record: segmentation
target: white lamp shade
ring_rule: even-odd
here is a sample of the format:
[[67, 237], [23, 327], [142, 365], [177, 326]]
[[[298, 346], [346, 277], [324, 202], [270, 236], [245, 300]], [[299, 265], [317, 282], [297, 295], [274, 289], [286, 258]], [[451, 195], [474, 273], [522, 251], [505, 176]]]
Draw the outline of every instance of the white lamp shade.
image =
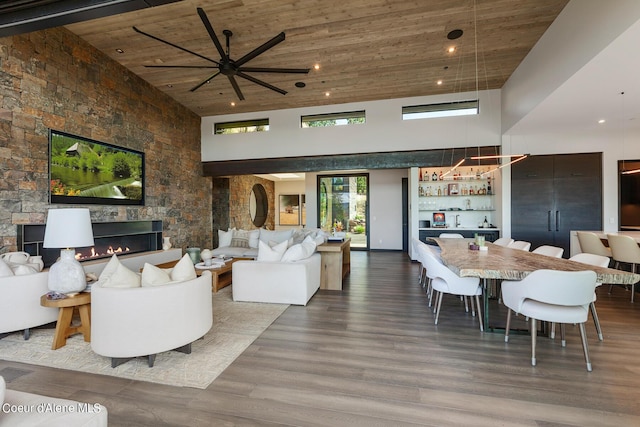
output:
[[43, 244], [43, 248], [72, 248], [94, 246], [94, 241], [89, 208], [68, 208], [66, 209], [50, 209], [48, 213]]

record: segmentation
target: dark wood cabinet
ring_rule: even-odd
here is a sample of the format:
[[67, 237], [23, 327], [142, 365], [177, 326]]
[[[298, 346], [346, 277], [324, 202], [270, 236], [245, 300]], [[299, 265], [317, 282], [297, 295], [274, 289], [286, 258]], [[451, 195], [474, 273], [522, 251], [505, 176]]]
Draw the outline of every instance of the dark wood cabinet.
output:
[[533, 156], [512, 165], [511, 207], [512, 229], [512, 239], [530, 241], [533, 249], [541, 245], [551, 245], [564, 248], [565, 259], [570, 253], [570, 230], [602, 230], [602, 153], [588, 153], [586, 154], [570, 154]]

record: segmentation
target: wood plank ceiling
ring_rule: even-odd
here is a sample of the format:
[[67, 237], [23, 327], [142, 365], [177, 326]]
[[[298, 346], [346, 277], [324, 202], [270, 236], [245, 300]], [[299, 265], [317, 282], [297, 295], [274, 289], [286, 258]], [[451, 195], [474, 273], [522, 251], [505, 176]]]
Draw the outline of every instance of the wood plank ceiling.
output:
[[[70, 30], [177, 101], [201, 116], [302, 107], [470, 91], [500, 88], [568, 2], [564, 0], [475, 0], [448, 0], [185, 0], [181, 2], [65, 26]], [[236, 60], [284, 30], [287, 39], [244, 65], [254, 67], [311, 68], [310, 74], [253, 74], [258, 78], [287, 91], [285, 96], [241, 78], [236, 79], [245, 97], [245, 101], [239, 101], [228, 79], [221, 74], [195, 91], [189, 91], [216, 71], [211, 69], [149, 68], [144, 65], [212, 65], [205, 60], [135, 32], [132, 26], [216, 61], [220, 58], [196, 10], [202, 6], [224, 47], [223, 29], [231, 30], [230, 57]], [[464, 30], [462, 37], [450, 41], [446, 34], [455, 29]], [[305, 88], [296, 87], [295, 82], [305, 82]]]

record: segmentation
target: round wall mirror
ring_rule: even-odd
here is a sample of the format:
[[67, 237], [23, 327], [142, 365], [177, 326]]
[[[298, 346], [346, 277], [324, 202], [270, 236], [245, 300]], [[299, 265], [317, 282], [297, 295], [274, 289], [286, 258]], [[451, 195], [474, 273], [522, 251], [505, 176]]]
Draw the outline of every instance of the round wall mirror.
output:
[[255, 184], [251, 190], [250, 199], [250, 215], [252, 223], [257, 227], [262, 227], [266, 222], [268, 210], [268, 200], [265, 188], [260, 184]]

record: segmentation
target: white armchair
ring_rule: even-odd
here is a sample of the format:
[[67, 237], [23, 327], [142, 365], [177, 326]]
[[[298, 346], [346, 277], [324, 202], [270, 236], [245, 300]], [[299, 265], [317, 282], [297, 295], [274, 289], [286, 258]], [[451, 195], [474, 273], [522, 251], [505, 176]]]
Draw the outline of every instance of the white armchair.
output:
[[91, 317], [91, 346], [94, 352], [100, 355], [112, 358], [112, 368], [137, 356], [148, 356], [148, 363], [152, 368], [157, 353], [172, 350], [182, 351], [187, 354], [191, 352], [191, 343], [205, 335], [212, 327], [213, 319], [211, 281], [211, 273], [205, 270], [200, 277], [188, 281], [147, 287], [121, 288], [103, 287], [96, 283], [92, 288]]

